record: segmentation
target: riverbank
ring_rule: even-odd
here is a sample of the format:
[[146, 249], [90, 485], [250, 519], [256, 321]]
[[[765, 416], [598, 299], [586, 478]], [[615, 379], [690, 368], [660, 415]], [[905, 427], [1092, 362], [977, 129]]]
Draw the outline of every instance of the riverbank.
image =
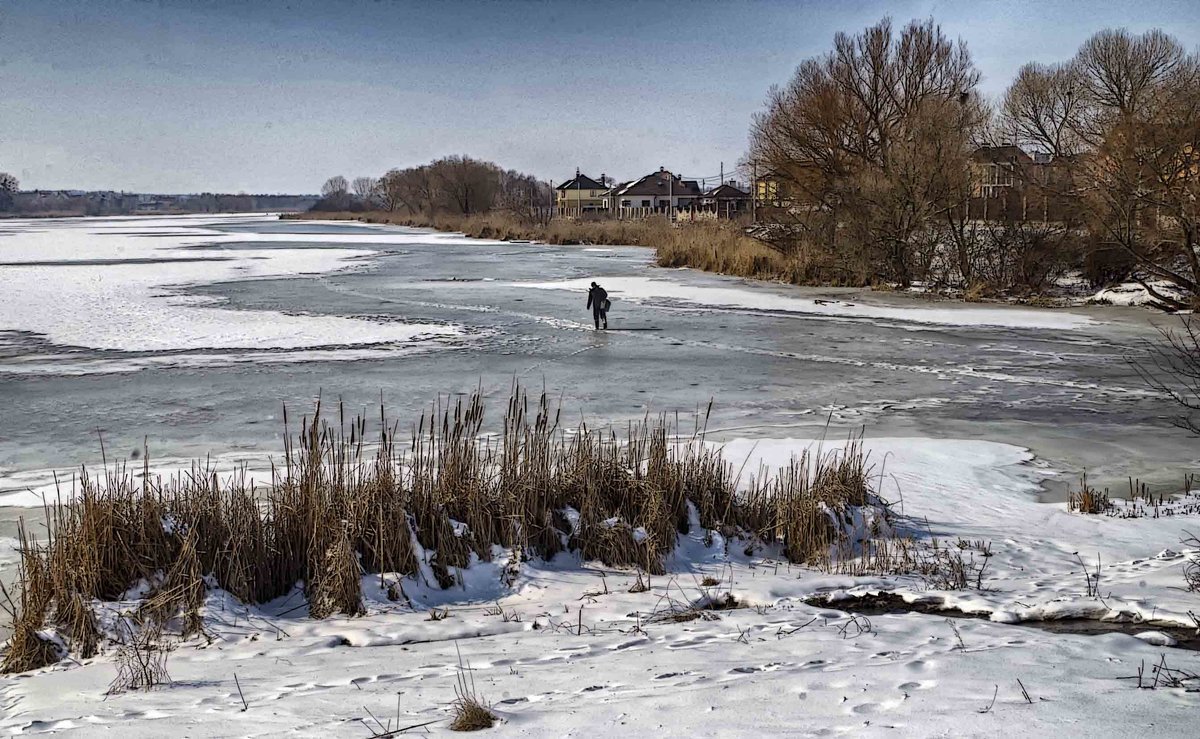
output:
[[[330, 581], [308, 583], [264, 604], [243, 601], [204, 567], [176, 565], [141, 588], [85, 604], [97, 612], [88, 659], [67, 659], [0, 683], [0, 734], [109, 729], [130, 736], [237, 734], [248, 721], [273, 734], [344, 734], [368, 725], [377, 737], [418, 725], [443, 734], [456, 722], [455, 686], [461, 678], [500, 736], [566, 736], [595, 725], [621, 731], [638, 716], [654, 714], [670, 735], [814, 733], [828, 727], [859, 735], [964, 733], [983, 737], [1018, 719], [1035, 735], [1053, 735], [1099, 711], [1115, 717], [1096, 736], [1187, 736], [1200, 658], [1172, 635], [1190, 631], [1196, 595], [1185, 590], [1183, 571], [1198, 553], [1186, 540], [1198, 520], [1195, 511], [1131, 518], [1073, 513], [1064, 505], [1035, 502], [1036, 481], [1050, 472], [1020, 448], [992, 442], [879, 437], [866, 442], [871, 459], [888, 461], [878, 492], [904, 508], [880, 528], [888, 547], [839, 558], [834, 567], [790, 564], [778, 544], [771, 548], [706, 523], [704, 506], [687, 505], [686, 527], [671, 528], [664, 574], [649, 574], [644, 567], [608, 565], [578, 550], [526, 557], [521, 547], [494, 546], [452, 565], [444, 554], [471, 541], [487, 522], [454, 519], [453, 530], [417, 529], [378, 541], [412, 545], [410, 570], [373, 573], [366, 558], [355, 558], [340, 584], [351, 590], [354, 615], [313, 613]], [[735, 439], [719, 447], [727, 458], [768, 475], [783, 473], [797, 456], [841, 446], [800, 438]], [[652, 537], [654, 532], [573, 508], [545, 521], [587, 535]], [[141, 528], [180, 553], [174, 562], [196, 563], [198, 535], [172, 515], [169, 528]], [[402, 517], [374, 530], [387, 535], [411, 525]], [[347, 551], [330, 547], [313, 565], [327, 565]], [[421, 534], [440, 536], [441, 551], [421, 546]], [[736, 710], [756, 717], [753, 728], [738, 719]]]
[[640, 246], [656, 249], [656, 264], [661, 267], [688, 267], [725, 275], [804, 286], [830, 286], [863, 287], [872, 285], [873, 281], [863, 273], [833, 262], [826, 256], [808, 252], [786, 256], [745, 234], [738, 224], [725, 221], [702, 221], [681, 223], [671, 227], [663, 217], [633, 221], [591, 220], [555, 220], [544, 224], [523, 222], [509, 214], [494, 213], [465, 216], [445, 214], [415, 216], [383, 211], [363, 212], [314, 212], [281, 215], [282, 220], [344, 220], [432, 229], [464, 234], [469, 237], [510, 241], [535, 241], [553, 245]]
[[[725, 221], [681, 222], [672, 227], [662, 217], [635, 221], [591, 220], [555, 220], [548, 223], [528, 223], [504, 212], [465, 216], [449, 214], [411, 215], [382, 211], [361, 212], [311, 212], [280, 215], [281, 219], [350, 221], [431, 229], [462, 234], [469, 237], [507, 241], [533, 241], [553, 245], [614, 246], [640, 246], [654, 249], [656, 266], [671, 268], [692, 268], [717, 274], [806, 287], [854, 287], [936, 301], [1028, 305], [1047, 308], [1065, 308], [1092, 304], [1153, 307], [1154, 300], [1140, 283], [1122, 283], [1096, 291], [1077, 273], [1067, 273], [1036, 293], [1016, 293], [995, 290], [978, 283], [965, 287], [951, 287], [915, 282], [905, 290], [881, 280], [851, 256], [807, 247], [787, 256], [746, 234], [740, 223]], [[1159, 291], [1168, 289], [1162, 282], [1154, 282]]]

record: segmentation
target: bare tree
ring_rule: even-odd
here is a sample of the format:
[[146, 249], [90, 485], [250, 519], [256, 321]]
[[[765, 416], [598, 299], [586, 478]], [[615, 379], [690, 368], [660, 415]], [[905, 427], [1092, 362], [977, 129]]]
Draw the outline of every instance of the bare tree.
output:
[[330, 177], [324, 184], [321, 189], [321, 195], [325, 198], [332, 198], [338, 196], [345, 196], [349, 191], [349, 185], [347, 179], [343, 176], [338, 176]]
[[1002, 136], [1007, 139], [1049, 154], [1057, 158], [1078, 155], [1085, 145], [1078, 126], [1084, 108], [1083, 81], [1078, 67], [1072, 64], [1047, 65], [1032, 63], [1021, 68], [1016, 78], [1003, 97], [1000, 108]]
[[0, 172], [0, 210], [7, 210], [11, 208], [13, 204], [13, 196], [19, 192], [19, 181], [15, 176], [5, 172]]
[[[1121, 250], [1142, 273], [1136, 277], [1164, 309], [1200, 307], [1200, 55], [1187, 53], [1177, 41], [1157, 29], [1136, 36], [1123, 29], [1102, 31], [1086, 41], [1070, 63], [1054, 66], [1027, 65], [1007, 92], [1002, 105], [1006, 127], [1023, 142], [1063, 158], [1070, 174], [1065, 182], [1099, 248]], [[1147, 277], [1173, 285], [1174, 291], [1159, 290]]]
[[494, 164], [473, 159], [467, 156], [449, 156], [434, 162], [429, 166], [436, 182], [442, 206], [450, 212], [466, 215], [488, 211], [492, 208], [500, 189], [500, 169]]
[[437, 190], [429, 164], [413, 168], [389, 170], [381, 179], [378, 187], [380, 201], [385, 209], [391, 211], [405, 210], [411, 214], [430, 213], [436, 210]]
[[373, 201], [388, 211], [405, 211], [411, 214], [447, 213], [468, 215], [501, 209], [522, 219], [546, 216], [552, 203], [552, 194], [547, 184], [530, 175], [503, 169], [493, 163], [462, 156], [452, 156], [436, 160], [428, 164], [402, 169], [388, 170], [371, 188]]
[[542, 223], [548, 221], [553, 203], [553, 194], [548, 184], [531, 175], [522, 174], [513, 170], [500, 172], [500, 187], [494, 207], [508, 213], [520, 221], [528, 223]]
[[857, 35], [837, 34], [832, 53], [803, 62], [788, 85], [770, 91], [766, 111], [757, 117], [752, 131], [752, 159], [797, 195], [780, 216], [793, 222], [803, 234], [836, 241], [841, 233], [863, 248], [884, 273], [904, 285], [912, 279], [910, 259], [913, 242], [961, 191], [955, 174], [966, 169], [972, 137], [987, 119], [987, 110], [976, 91], [980, 77], [963, 42], [951, 42], [932, 21], [910, 23], [896, 35], [888, 18]]
[[369, 207], [375, 203], [376, 196], [377, 192], [378, 180], [372, 177], [363, 176], [354, 178], [352, 185], [353, 192], [357, 199], [365, 206]]

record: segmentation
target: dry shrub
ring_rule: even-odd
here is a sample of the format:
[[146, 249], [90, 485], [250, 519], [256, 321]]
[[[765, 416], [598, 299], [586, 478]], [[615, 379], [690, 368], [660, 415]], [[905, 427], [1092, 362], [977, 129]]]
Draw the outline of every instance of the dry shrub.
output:
[[963, 299], [967, 302], [981, 302], [989, 298], [995, 297], [997, 293], [988, 282], [980, 280], [974, 280], [965, 289], [963, 293]]
[[[1192, 592], [1200, 592], [1200, 553], [1193, 553], [1184, 564], [1183, 569], [1184, 580], [1188, 590]], [[1200, 537], [1188, 533], [1188, 536], [1184, 537], [1181, 542], [1183, 545], [1200, 551]]]
[[116, 651], [117, 674], [107, 690], [107, 695], [136, 690], [149, 690], [159, 685], [170, 683], [171, 679], [167, 669], [167, 660], [174, 647], [173, 642], [162, 640], [160, 631], [152, 625], [147, 624], [137, 629], [125, 623], [126, 640]]
[[941, 590], [985, 589], [983, 580], [992, 555], [990, 543], [959, 540], [952, 546], [940, 546], [936, 538], [930, 545], [917, 548], [917, 572], [924, 576], [930, 588]]
[[98, 650], [101, 634], [95, 613], [90, 604], [77, 591], [57, 605], [54, 619], [59, 635], [66, 639], [70, 647], [70, 651], [85, 659], [95, 656]]

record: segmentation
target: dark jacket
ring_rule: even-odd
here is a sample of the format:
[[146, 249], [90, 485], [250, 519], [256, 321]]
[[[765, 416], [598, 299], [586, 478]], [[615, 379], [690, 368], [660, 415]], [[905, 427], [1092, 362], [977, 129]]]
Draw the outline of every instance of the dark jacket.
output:
[[608, 297], [607, 292], [601, 287], [598, 286], [594, 288], [589, 288], [587, 307], [592, 309], [596, 312], [601, 312], [605, 310], [604, 304]]

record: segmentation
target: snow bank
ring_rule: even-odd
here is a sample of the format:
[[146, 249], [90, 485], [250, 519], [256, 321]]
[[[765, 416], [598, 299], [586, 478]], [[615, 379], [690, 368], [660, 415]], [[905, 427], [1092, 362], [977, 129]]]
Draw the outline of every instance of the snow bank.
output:
[[[1153, 306], [1159, 302], [1142, 284], [1134, 282], [1129, 282], [1099, 290], [1088, 299], [1089, 303], [1107, 304], [1121, 306]], [[1171, 283], [1159, 280], [1152, 280], [1147, 283], [1161, 294], [1173, 298], [1182, 300], [1187, 298], [1176, 286]]]
[[[917, 305], [898, 307], [795, 297], [772, 287], [739, 283], [738, 287], [696, 286], [659, 278], [621, 276], [608, 278], [596, 278], [614, 298], [649, 304], [656, 303], [688, 307], [737, 309], [853, 319], [878, 319], [923, 324], [1030, 329], [1077, 329], [1094, 323], [1090, 318], [1062, 311], [1039, 310], [1001, 307], [926, 307]], [[516, 283], [514, 287], [585, 292], [593, 278], [561, 281]]]
[[[1188, 514], [1130, 519], [1069, 513], [1065, 504], [1038, 503], [1041, 482], [1058, 474], [1040, 464], [1028, 450], [1013, 445], [984, 441], [917, 438], [867, 438], [864, 443], [883, 497], [893, 502], [898, 513], [914, 517], [906, 524], [910, 534], [947, 541], [993, 542], [989, 578], [994, 591], [954, 591], [933, 595], [939, 604], [972, 613], [992, 614], [994, 620], [1011, 622], [1066, 618], [1155, 619], [1184, 626], [1195, 625], [1188, 612], [1197, 609], [1197, 597], [1183, 588], [1182, 567], [1192, 552], [1181, 548], [1181, 541], [1200, 529], [1200, 515]], [[841, 442], [798, 439], [735, 439], [724, 444], [726, 460], [748, 472], [777, 470], [802, 449], [839, 448]], [[1093, 569], [1100, 561], [1103, 599], [1088, 597], [1084, 566]], [[892, 584], [909, 600], [932, 597], [924, 588]]]

